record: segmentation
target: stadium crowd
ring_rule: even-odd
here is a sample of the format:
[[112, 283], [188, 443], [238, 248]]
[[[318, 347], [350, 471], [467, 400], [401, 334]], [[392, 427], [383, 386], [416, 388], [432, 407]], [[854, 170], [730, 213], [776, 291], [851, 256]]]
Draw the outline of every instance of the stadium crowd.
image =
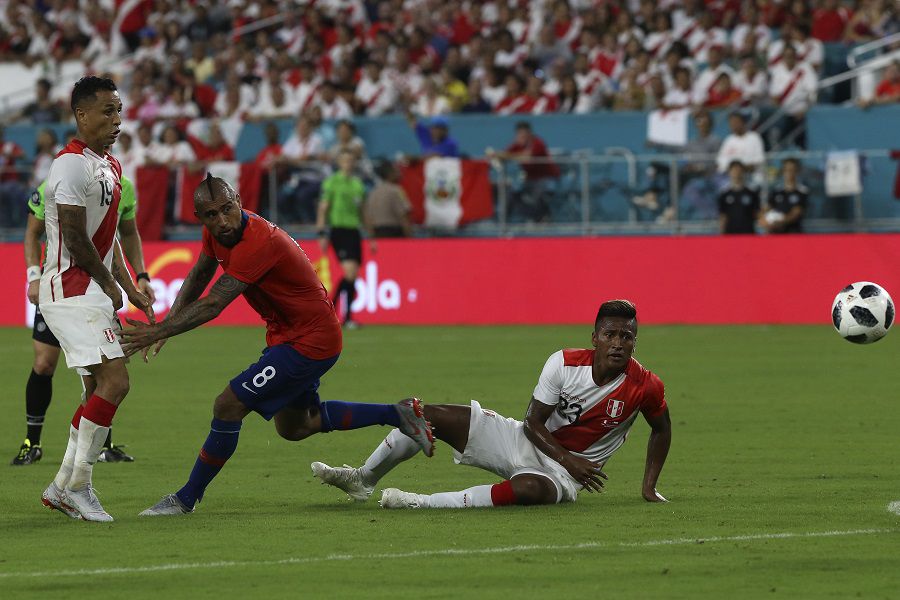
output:
[[[109, 73], [119, 84], [125, 107], [125, 136], [119, 149], [127, 173], [144, 164], [199, 165], [208, 160], [227, 160], [243, 123], [297, 118], [296, 133], [276, 152], [277, 134], [259, 157], [265, 166], [299, 168], [281, 194], [298, 217], [308, 221], [317, 186], [342, 148], [352, 145], [361, 171], [372, 170], [350, 118], [398, 113], [433, 121], [440, 129], [442, 115], [453, 113], [537, 114], [627, 110], [761, 107], [768, 111], [783, 109], [785, 134], [796, 129], [801, 148], [803, 116], [815, 97], [825, 60], [824, 43], [859, 44], [900, 31], [898, 5], [891, 0], [539, 0], [535, 1], [339, 0], [230, 0], [224, 3], [195, 0], [8, 0], [0, 13], [0, 59], [29, 65], [81, 61], [87, 72]], [[66, 89], [54, 89], [48, 79], [40, 80], [33, 101], [9, 121], [40, 124], [67, 120]], [[888, 68], [870, 104], [900, 101], [900, 68]], [[197, 119], [214, 119], [215, 126], [191, 129]], [[2, 160], [15, 161], [11, 147]]]

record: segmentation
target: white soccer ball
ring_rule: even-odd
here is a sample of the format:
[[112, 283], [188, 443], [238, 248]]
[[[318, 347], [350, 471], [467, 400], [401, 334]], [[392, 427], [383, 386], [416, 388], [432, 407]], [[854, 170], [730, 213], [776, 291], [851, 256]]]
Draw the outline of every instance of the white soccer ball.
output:
[[895, 310], [891, 297], [885, 289], [873, 282], [858, 282], [847, 286], [837, 294], [832, 307], [832, 320], [835, 328], [844, 339], [857, 344], [866, 344], [878, 341], [886, 335], [894, 320]]

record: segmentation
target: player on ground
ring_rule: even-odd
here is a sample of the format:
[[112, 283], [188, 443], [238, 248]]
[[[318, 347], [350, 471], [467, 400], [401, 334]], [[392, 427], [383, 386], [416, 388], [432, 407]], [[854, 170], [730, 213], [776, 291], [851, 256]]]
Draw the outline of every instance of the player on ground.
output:
[[[575, 501], [578, 489], [601, 492], [606, 475], [600, 470], [616, 450], [625, 442], [626, 434], [640, 413], [651, 426], [642, 490], [643, 499], [654, 503], [667, 501], [655, 489], [671, 442], [671, 423], [661, 380], [632, 358], [637, 335], [636, 309], [626, 300], [603, 302], [596, 317], [591, 350], [560, 350], [549, 357], [540, 376], [523, 423], [482, 408], [474, 399], [470, 405], [435, 405], [425, 407], [425, 416], [433, 425], [435, 436], [453, 447], [455, 463], [480, 467], [506, 479], [501, 484], [476, 486], [462, 491], [422, 495], [389, 488], [382, 491], [381, 506], [385, 508], [463, 508], [510, 505], [547, 504]], [[360, 468], [334, 468], [320, 462], [311, 463], [312, 470], [323, 482], [338, 487], [360, 502], [368, 499], [378, 481], [397, 465], [413, 457], [419, 449], [393, 430]]]
[[83, 77], [74, 86], [71, 103], [79, 134], [57, 156], [51, 166], [47, 180], [45, 215], [47, 242], [46, 260], [40, 284], [39, 303], [48, 327], [56, 335], [65, 354], [68, 367], [76, 369], [84, 378], [86, 402], [79, 406], [73, 418], [67, 448], [58, 474], [42, 494], [42, 502], [73, 517], [91, 521], [113, 521], [112, 517], [103, 509], [92, 488], [92, 468], [100, 454], [115, 412], [130, 389], [124, 353], [117, 338], [119, 327], [116, 311], [123, 306], [120, 284], [131, 302], [153, 320], [152, 303], [138, 291], [127, 270], [116, 236], [121, 189], [121, 165], [107, 151], [115, 142], [119, 132], [122, 104], [114, 82], [108, 78]]
[[[47, 326], [40, 312], [40, 308], [36, 306], [32, 336], [34, 353], [33, 367], [26, 385], [26, 416], [27, 430], [26, 437], [17, 454], [11, 461], [11, 465], [28, 465], [40, 461], [42, 457], [41, 436], [44, 420], [52, 398], [52, 381], [60, 356], [60, 343]], [[123, 253], [135, 271], [139, 290], [149, 298], [151, 303], [155, 302], [155, 294], [150, 283], [149, 275], [145, 272], [141, 240], [136, 224], [136, 196], [133, 183], [124, 175], [121, 180], [122, 190], [119, 206], [119, 223], [118, 230]], [[28, 204], [30, 212], [25, 233], [24, 244], [28, 283], [27, 297], [33, 304], [37, 305], [41, 272], [41, 239], [45, 231], [45, 180], [32, 194]], [[124, 445], [113, 445], [111, 428], [98, 460], [102, 462], [132, 462], [134, 458], [123, 451]]]
[[[243, 418], [253, 410], [267, 420], [274, 418], [276, 432], [287, 440], [297, 441], [316, 433], [387, 424], [397, 427], [430, 457], [433, 451], [433, 438], [417, 398], [390, 405], [319, 401], [318, 389], [321, 377], [336, 363], [342, 348], [342, 330], [329, 297], [305, 253], [289, 235], [263, 218], [241, 208], [240, 197], [224, 180], [208, 176], [194, 194], [195, 214], [203, 225], [203, 249], [185, 281], [165, 321], [153, 326], [129, 320], [133, 328], [123, 331], [124, 348], [129, 355], [142, 349], [145, 360], [150, 346], [155, 343], [155, 355], [167, 338], [188, 331], [216, 317], [230, 303], [243, 293], [250, 306], [267, 322], [266, 346], [259, 361], [231, 380], [214, 402], [211, 430], [186, 484], [175, 493], [164, 496], [156, 505], [140, 513], [144, 516], [179, 515], [192, 512], [209, 484], [236, 450]], [[205, 297], [199, 298], [221, 263], [224, 272]]]

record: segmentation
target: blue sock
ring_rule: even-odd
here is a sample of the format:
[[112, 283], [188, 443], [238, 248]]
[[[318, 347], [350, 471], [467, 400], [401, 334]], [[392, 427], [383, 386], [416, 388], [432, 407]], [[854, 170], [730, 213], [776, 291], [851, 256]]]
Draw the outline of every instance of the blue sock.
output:
[[320, 408], [322, 424], [322, 432], [326, 433], [335, 430], [350, 430], [375, 425], [390, 425], [399, 428], [401, 424], [399, 414], [393, 404], [378, 404], [332, 401], [321, 402]]
[[188, 482], [176, 494], [184, 505], [191, 508], [202, 498], [205, 490], [227, 461], [233, 454], [237, 446], [242, 422], [225, 421], [214, 418], [211, 423], [211, 431], [203, 446], [192, 470]]

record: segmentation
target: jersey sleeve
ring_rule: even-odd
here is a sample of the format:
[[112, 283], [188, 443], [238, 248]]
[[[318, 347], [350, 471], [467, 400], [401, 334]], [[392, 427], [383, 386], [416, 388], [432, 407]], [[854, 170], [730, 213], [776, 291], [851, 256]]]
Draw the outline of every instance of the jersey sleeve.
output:
[[84, 157], [73, 154], [65, 154], [57, 158], [52, 166], [48, 181], [48, 187], [53, 196], [56, 203], [77, 206], [86, 206], [87, 191], [91, 181], [91, 173], [89, 165]]
[[646, 417], [655, 417], [660, 415], [666, 410], [667, 406], [665, 396], [664, 383], [655, 375], [650, 372], [645, 388], [643, 401], [641, 407], [642, 414]]
[[122, 176], [120, 180], [122, 187], [119, 208], [120, 220], [133, 220], [136, 218], [137, 206], [137, 202], [135, 188], [132, 182], [129, 178]]
[[554, 406], [559, 403], [560, 395], [562, 384], [562, 373], [564, 364], [563, 351], [561, 350], [551, 355], [546, 362], [533, 393], [534, 398], [544, 404]]
[[38, 219], [42, 221], [45, 219], [45, 199], [46, 181], [43, 181], [31, 194], [28, 203], [28, 208], [34, 215]]
[[328, 177], [322, 182], [321, 191], [321, 200], [327, 204], [330, 204], [333, 200], [333, 181], [332, 177]]

